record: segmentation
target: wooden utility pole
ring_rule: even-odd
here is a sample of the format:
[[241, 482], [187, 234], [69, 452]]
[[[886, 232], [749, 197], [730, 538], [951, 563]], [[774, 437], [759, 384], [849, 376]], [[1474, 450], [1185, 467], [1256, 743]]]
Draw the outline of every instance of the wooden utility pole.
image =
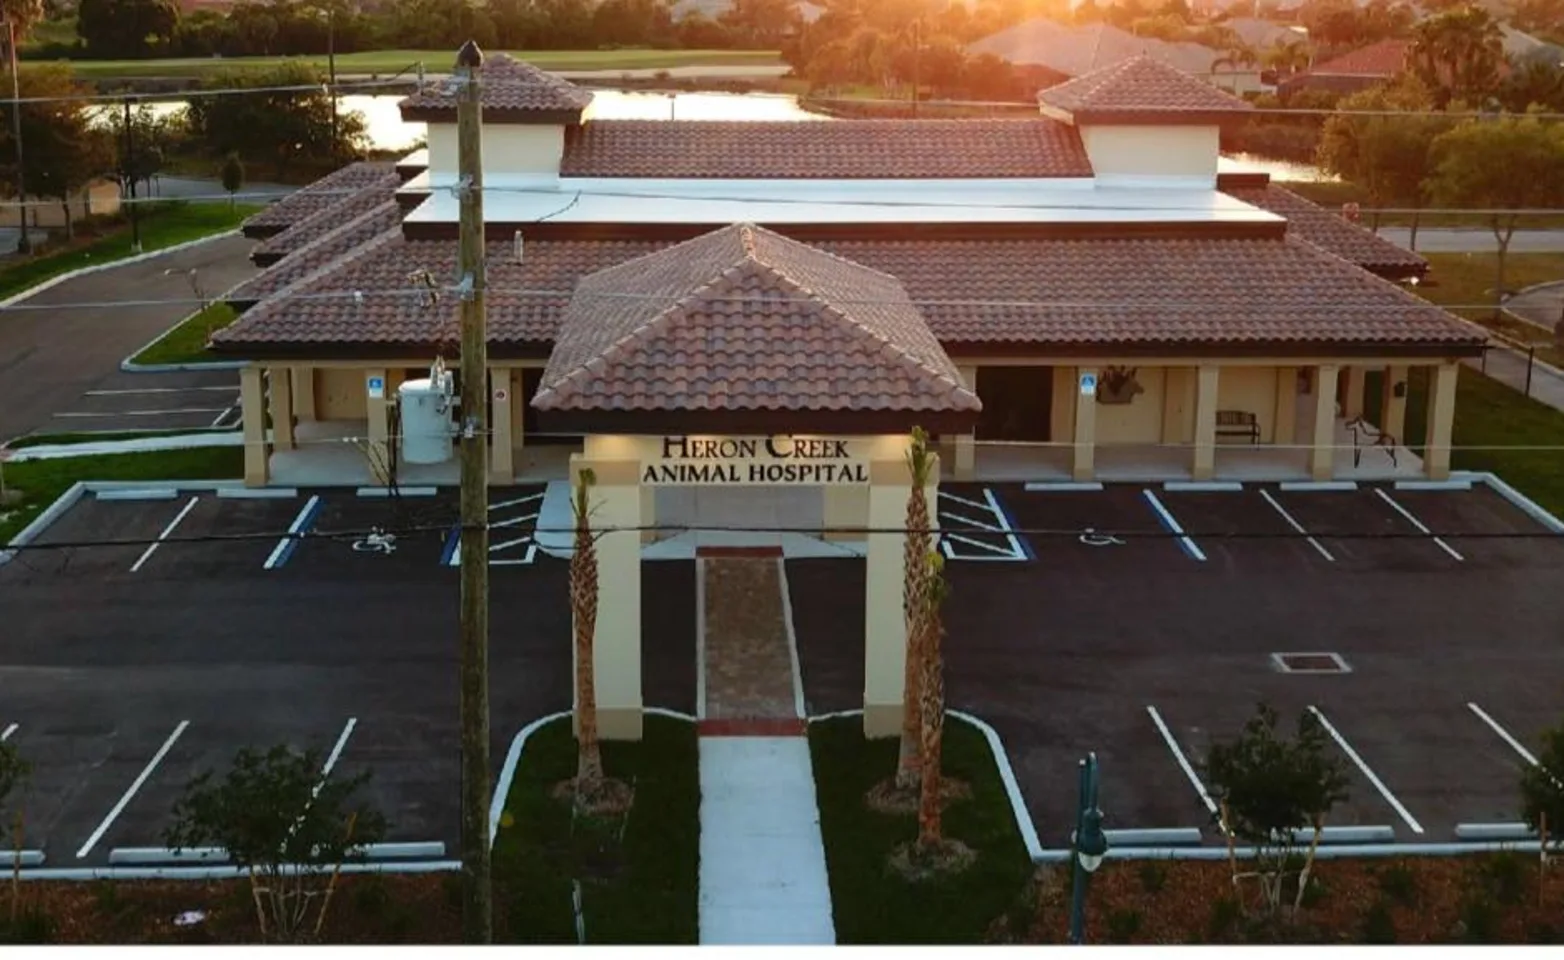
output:
[[461, 789], [462, 793], [461, 838], [464, 940], [469, 943], [492, 943], [492, 897], [488, 814], [489, 804], [488, 610], [489, 606], [487, 452], [487, 370], [485, 307], [484, 228], [482, 193], [480, 74], [483, 53], [469, 40], [459, 51], [456, 62], [460, 236], [459, 249], [461, 345], [460, 352], [460, 557]]

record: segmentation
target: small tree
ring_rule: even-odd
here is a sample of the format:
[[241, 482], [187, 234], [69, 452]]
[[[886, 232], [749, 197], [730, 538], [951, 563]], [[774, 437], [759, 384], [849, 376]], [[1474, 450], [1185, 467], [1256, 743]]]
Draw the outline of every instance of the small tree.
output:
[[1519, 785], [1523, 819], [1537, 831], [1545, 846], [1550, 836], [1564, 835], [1564, 783], [1556, 773], [1564, 770], [1564, 725], [1543, 732], [1543, 747], [1537, 756], [1538, 764], [1522, 767]]
[[1249, 842], [1256, 848], [1258, 871], [1240, 874], [1231, 860], [1235, 888], [1242, 877], [1258, 879], [1266, 914], [1274, 918], [1281, 909], [1283, 890], [1298, 843], [1296, 829], [1313, 827], [1313, 834], [1297, 882], [1293, 911], [1300, 907], [1324, 822], [1333, 807], [1347, 799], [1347, 778], [1339, 758], [1330, 754], [1328, 736], [1312, 711], [1300, 714], [1296, 736], [1290, 740], [1278, 735], [1278, 714], [1263, 702], [1234, 741], [1212, 745], [1205, 767], [1213, 796], [1221, 805], [1220, 824], [1230, 840]]
[[282, 944], [317, 939], [324, 923], [341, 865], [354, 848], [380, 841], [387, 828], [383, 816], [372, 808], [354, 803], [354, 794], [369, 780], [368, 771], [350, 779], [323, 777], [318, 752], [297, 753], [280, 745], [263, 754], [247, 748], [239, 751], [227, 776], [219, 782], [209, 770], [192, 779], [173, 811], [173, 822], [166, 832], [166, 843], [175, 850], [213, 846], [221, 848], [247, 875], [262, 937]]
[[21, 852], [24, 839], [24, 818], [20, 802], [16, 802], [12, 811], [13, 795], [23, 786], [30, 774], [30, 765], [19, 754], [14, 744], [0, 741], [0, 813], [11, 810], [10, 822], [12, 835], [12, 847], [11, 896], [9, 922], [12, 929], [16, 928], [20, 907], [20, 882]]
[[617, 812], [627, 807], [629, 802], [628, 787], [621, 782], [607, 778], [604, 771], [597, 727], [597, 708], [595, 692], [595, 633], [599, 596], [599, 578], [594, 536], [590, 522], [590, 491], [595, 482], [595, 472], [585, 468], [576, 475], [572, 488], [573, 547], [569, 569], [575, 664], [575, 699], [578, 752], [576, 777], [561, 786], [571, 794], [577, 811], [595, 814]]
[[1438, 206], [1479, 208], [1491, 211], [1485, 217], [1497, 243], [1494, 317], [1502, 311], [1506, 255], [1520, 216], [1512, 210], [1556, 206], [1564, 196], [1564, 134], [1534, 117], [1507, 117], [1499, 119], [1467, 121], [1441, 134], [1433, 142], [1434, 169], [1426, 190]]
[[230, 209], [233, 210], [235, 205], [235, 196], [244, 186], [246, 173], [244, 165], [237, 152], [230, 151], [225, 157], [221, 169], [221, 180], [223, 188], [230, 195]]
[[931, 548], [930, 516], [926, 490], [934, 460], [925, 431], [915, 427], [912, 432], [906, 459], [911, 484], [905, 515], [904, 559], [904, 626], [906, 638], [904, 671], [903, 719], [897, 769], [894, 784], [896, 789], [909, 792], [917, 789], [919, 783], [920, 755], [920, 721], [919, 712], [923, 626], [921, 620], [929, 611], [928, 594], [932, 570], [926, 560]]

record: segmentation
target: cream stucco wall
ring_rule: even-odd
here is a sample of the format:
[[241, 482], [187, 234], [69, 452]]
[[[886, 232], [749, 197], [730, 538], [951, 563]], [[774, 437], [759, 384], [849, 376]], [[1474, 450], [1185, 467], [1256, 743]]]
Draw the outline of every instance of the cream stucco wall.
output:
[[1245, 411], [1255, 414], [1260, 427], [1262, 443], [1274, 443], [1276, 418], [1278, 373], [1275, 367], [1223, 367], [1219, 377], [1217, 410]]
[[1161, 439], [1163, 427], [1164, 368], [1139, 367], [1136, 376], [1144, 391], [1127, 404], [1096, 403], [1095, 420], [1098, 445], [1158, 443]]
[[[564, 147], [564, 126], [550, 125], [485, 124], [482, 134], [483, 165], [486, 174], [512, 175], [523, 174], [558, 176]], [[427, 124], [428, 138], [429, 172], [433, 180], [455, 176], [457, 169], [457, 141], [455, 124]]]
[[316, 370], [315, 403], [316, 415], [319, 420], [346, 420], [365, 419], [368, 415], [368, 399], [365, 387], [363, 370], [322, 367]]
[[1081, 127], [1080, 132], [1093, 169], [1098, 177], [1201, 177], [1215, 181], [1219, 150], [1219, 128], [1215, 126], [1176, 126], [1172, 127], [1097, 125], [1088, 124]]

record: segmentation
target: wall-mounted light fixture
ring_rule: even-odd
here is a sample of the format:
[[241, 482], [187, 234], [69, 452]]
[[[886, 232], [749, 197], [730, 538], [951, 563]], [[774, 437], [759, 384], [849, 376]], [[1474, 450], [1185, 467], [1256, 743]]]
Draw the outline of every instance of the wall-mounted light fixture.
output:
[[1398, 399], [1405, 398], [1407, 393], [1407, 384], [1405, 380], [1399, 380], [1393, 384], [1392, 391], [1394, 397]]

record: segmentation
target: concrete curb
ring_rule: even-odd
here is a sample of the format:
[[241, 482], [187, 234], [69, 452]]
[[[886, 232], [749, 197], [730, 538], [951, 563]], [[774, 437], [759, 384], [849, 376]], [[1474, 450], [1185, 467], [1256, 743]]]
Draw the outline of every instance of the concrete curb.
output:
[[240, 236], [241, 230], [236, 229], [163, 248], [104, 263], [88, 266], [54, 276], [36, 285], [0, 301], [0, 311], [70, 280], [80, 277], [178, 252], [220, 239]]
[[0, 567], [9, 562], [15, 557], [15, 548], [28, 545], [79, 501], [88, 488], [86, 482], [78, 481], [46, 508], [6, 544], [7, 549], [0, 550]]
[[1556, 534], [1564, 534], [1564, 522], [1504, 481], [1491, 472], [1466, 475], [1484, 483], [1538, 523]]
[[39, 445], [11, 450], [10, 462], [21, 462], [91, 456], [120, 455], [126, 454], [221, 447], [243, 446], [242, 430], [228, 430], [186, 434], [174, 433], [164, 437], [146, 437], [130, 440]]
[[[158, 373], [239, 370], [248, 365], [249, 361], [211, 361], [155, 364], [137, 364], [135, 358], [165, 339], [185, 323], [202, 311], [196, 310], [182, 318], [120, 362], [119, 370], [129, 373]], [[249, 281], [247, 280], [234, 285], [210, 302], [212, 303], [226, 302], [231, 294]], [[240, 231], [233, 231], [231, 235]]]

